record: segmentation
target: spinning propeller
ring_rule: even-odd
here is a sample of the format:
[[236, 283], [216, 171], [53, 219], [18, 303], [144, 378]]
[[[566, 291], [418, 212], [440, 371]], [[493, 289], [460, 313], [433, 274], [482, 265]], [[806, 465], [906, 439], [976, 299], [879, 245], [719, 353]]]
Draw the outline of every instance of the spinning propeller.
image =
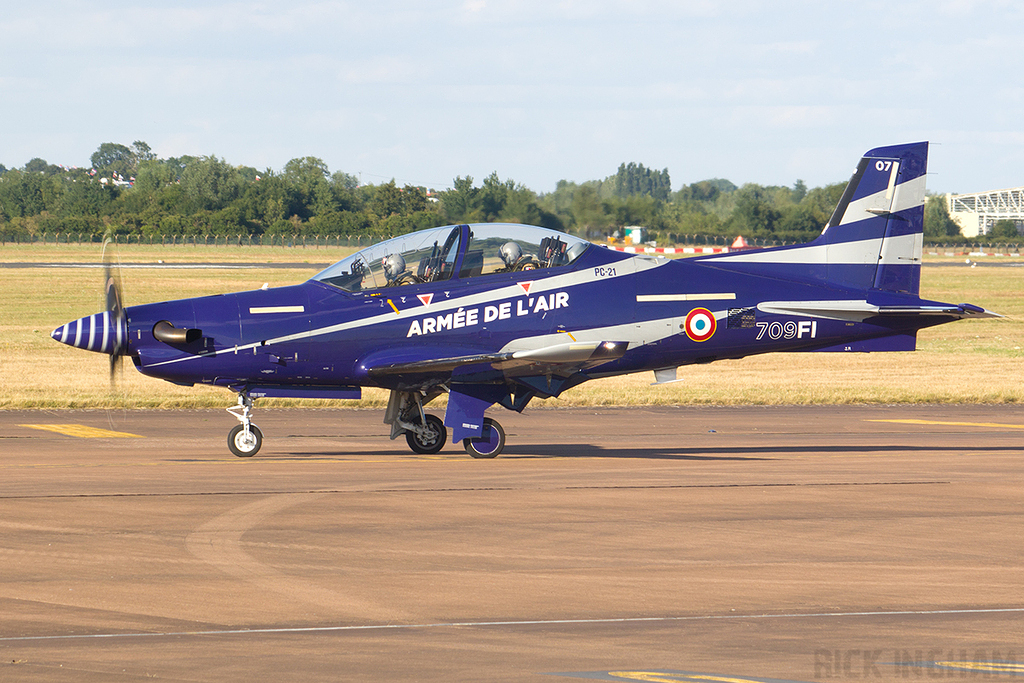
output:
[[110, 355], [110, 377], [112, 388], [115, 380], [115, 372], [121, 360], [128, 352], [127, 324], [124, 309], [119, 276], [107, 253], [106, 247], [110, 242], [109, 238], [104, 241], [103, 255], [105, 288], [105, 307], [103, 312], [84, 317], [54, 329], [50, 336], [57, 341], [72, 346]]
[[115, 332], [110, 352], [109, 367], [111, 389], [114, 388], [117, 370], [123, 367], [122, 360], [127, 350], [127, 331], [119, 269], [114, 267], [111, 256], [107, 251], [107, 247], [111, 242], [108, 236], [104, 241], [102, 255], [104, 270], [105, 304], [104, 315], [109, 322], [107, 326], [112, 325]]

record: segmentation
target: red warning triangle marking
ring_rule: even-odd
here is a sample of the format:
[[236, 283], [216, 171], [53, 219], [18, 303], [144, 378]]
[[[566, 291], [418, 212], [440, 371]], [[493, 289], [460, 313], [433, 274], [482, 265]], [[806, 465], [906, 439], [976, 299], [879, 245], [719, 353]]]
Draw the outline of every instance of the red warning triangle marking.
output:
[[525, 293], [529, 294], [533, 283], [531, 280], [526, 282], [522, 282], [518, 283]]
[[425, 306], [429, 306], [432, 301], [434, 294], [432, 293], [428, 293], [426, 294], [418, 294], [417, 297], [422, 303]]

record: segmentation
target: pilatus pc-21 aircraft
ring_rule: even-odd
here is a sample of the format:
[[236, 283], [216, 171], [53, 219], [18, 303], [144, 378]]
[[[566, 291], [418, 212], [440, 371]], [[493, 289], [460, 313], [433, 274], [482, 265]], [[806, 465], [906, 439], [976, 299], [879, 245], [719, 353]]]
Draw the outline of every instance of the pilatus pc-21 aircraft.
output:
[[[930, 301], [919, 298], [927, 151], [927, 142], [872, 149], [862, 158], [828, 224], [814, 241], [800, 245], [676, 260], [615, 252], [554, 230], [511, 224], [456, 225], [410, 233], [361, 250], [298, 285], [121, 308], [119, 291], [108, 285], [108, 310], [60, 326], [51, 335], [64, 344], [131, 359], [140, 372], [181, 385], [210, 384], [235, 391], [239, 405], [229, 408], [241, 423], [228, 432], [228, 446], [236, 456], [257, 454], [264, 436], [252, 420], [254, 400], [265, 397], [358, 399], [364, 385], [391, 390], [384, 418], [393, 439], [403, 435], [415, 453], [436, 453], [446, 444], [448, 428], [473, 457], [494, 458], [505, 446], [504, 430], [484, 412], [495, 404], [519, 412], [534, 398], [551, 398], [590, 379], [653, 370], [657, 384], [674, 380], [679, 366], [778, 351], [914, 351], [917, 330], [960, 319], [994, 316], [978, 306]], [[426, 404], [445, 393], [448, 397], [444, 421], [424, 411]]]

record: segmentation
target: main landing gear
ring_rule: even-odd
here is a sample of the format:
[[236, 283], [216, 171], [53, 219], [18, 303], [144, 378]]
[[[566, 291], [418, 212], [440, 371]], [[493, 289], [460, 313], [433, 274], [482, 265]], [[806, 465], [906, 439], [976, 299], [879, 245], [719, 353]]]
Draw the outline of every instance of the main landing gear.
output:
[[[439, 452], [447, 442], [447, 431], [441, 419], [431, 414], [425, 414], [425, 428], [418, 419], [414, 425], [415, 429], [405, 432], [407, 442], [412, 451], [419, 454], [433, 454]], [[505, 444], [505, 432], [498, 422], [490, 418], [484, 418], [484, 435], [479, 438], [469, 438], [463, 439], [463, 445], [466, 451], [474, 458], [482, 458], [487, 459], [496, 457], [502, 450]]]
[[[392, 391], [384, 422], [392, 426], [391, 439], [404, 435], [411, 450], [418, 454], [436, 454], [447, 444], [448, 432], [443, 422], [439, 417], [424, 412], [423, 406], [444, 392], [437, 390], [426, 393]], [[226, 409], [241, 422], [229, 431], [227, 441], [230, 451], [237, 457], [251, 457], [257, 454], [263, 443], [263, 432], [251, 421], [254, 401], [246, 390], [238, 394], [238, 404]], [[473, 458], [482, 459], [495, 458], [503, 450], [506, 439], [504, 428], [495, 420], [484, 417], [482, 437], [462, 439], [464, 448]]]
[[467, 438], [463, 440], [464, 449], [474, 458], [481, 459], [495, 458], [503, 450], [505, 443], [505, 432], [498, 422], [490, 418], [484, 418], [483, 436], [479, 438]]
[[[424, 392], [392, 390], [383, 422], [392, 426], [391, 438], [394, 439], [404, 434], [409, 446], [416, 454], [433, 454], [439, 452], [447, 442], [447, 431], [441, 419], [433, 415], [424, 412], [423, 406], [443, 393], [442, 389], [434, 388]], [[463, 446], [473, 458], [495, 458], [505, 446], [505, 432], [498, 422], [490, 418], [485, 418], [482, 437], [463, 439]]]
[[431, 414], [426, 414], [414, 425], [414, 429], [405, 433], [407, 442], [412, 451], [419, 454], [433, 454], [439, 452], [447, 442], [447, 431], [441, 419]]

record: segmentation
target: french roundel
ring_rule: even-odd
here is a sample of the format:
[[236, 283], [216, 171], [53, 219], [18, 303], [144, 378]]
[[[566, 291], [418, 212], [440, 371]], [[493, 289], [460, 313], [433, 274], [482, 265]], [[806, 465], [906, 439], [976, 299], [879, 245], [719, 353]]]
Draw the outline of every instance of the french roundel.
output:
[[685, 331], [688, 337], [694, 341], [698, 342], [702, 342], [711, 338], [716, 330], [716, 321], [714, 315], [708, 310], [704, 308], [695, 308], [687, 315], [684, 325]]

